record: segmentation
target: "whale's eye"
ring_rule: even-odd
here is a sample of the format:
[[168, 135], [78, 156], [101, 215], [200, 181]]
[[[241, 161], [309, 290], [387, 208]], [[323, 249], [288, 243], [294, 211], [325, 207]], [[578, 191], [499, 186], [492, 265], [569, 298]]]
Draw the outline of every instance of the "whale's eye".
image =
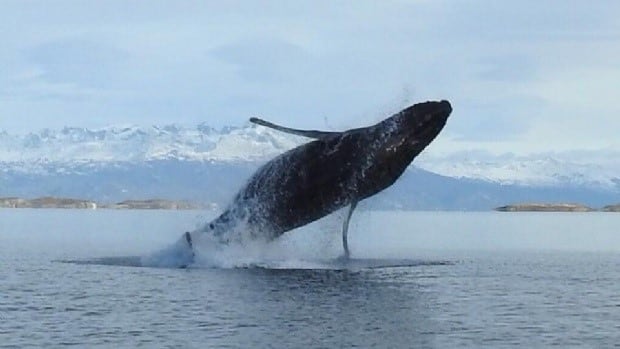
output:
[[212, 223], [210, 223], [209, 226], [210, 229], [214, 229], [214, 224]]

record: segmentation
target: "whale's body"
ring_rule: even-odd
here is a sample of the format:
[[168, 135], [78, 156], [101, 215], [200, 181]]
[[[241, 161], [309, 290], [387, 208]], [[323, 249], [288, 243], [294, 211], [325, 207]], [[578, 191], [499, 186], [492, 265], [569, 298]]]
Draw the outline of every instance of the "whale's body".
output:
[[265, 164], [256, 171], [222, 214], [204, 227], [191, 233], [186, 233], [184, 239], [190, 248], [198, 234], [210, 234], [225, 243], [236, 238], [231, 232], [240, 224], [250, 228], [252, 234], [268, 239], [274, 239], [286, 232], [319, 219], [343, 207], [351, 206], [343, 228], [343, 242], [346, 256], [348, 256], [347, 235], [348, 221], [358, 202], [383, 190], [391, 185], [398, 179], [413, 160], [442, 130], [452, 110], [450, 103], [445, 101], [415, 104], [372, 126], [340, 132], [305, 131], [286, 128], [258, 119], [251, 121], [282, 131], [316, 139], [283, 153]]

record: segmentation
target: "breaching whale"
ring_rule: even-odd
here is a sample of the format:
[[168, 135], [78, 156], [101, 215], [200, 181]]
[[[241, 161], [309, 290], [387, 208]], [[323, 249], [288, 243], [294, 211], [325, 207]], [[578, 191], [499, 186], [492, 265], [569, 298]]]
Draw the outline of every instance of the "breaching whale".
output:
[[314, 139], [276, 157], [259, 168], [251, 177], [222, 214], [211, 222], [192, 232], [186, 232], [176, 245], [186, 248], [182, 255], [187, 257], [187, 264], [191, 263], [194, 257], [193, 242], [203, 234], [211, 234], [214, 239], [226, 244], [236, 237], [232, 232], [242, 224], [250, 229], [252, 233], [270, 241], [291, 230], [305, 225], [344, 207], [349, 207], [342, 229], [342, 240], [345, 258], [349, 256], [347, 236], [349, 222], [352, 214], [359, 202], [387, 188], [397, 180], [417, 155], [421, 153], [435, 138], [443, 128], [452, 110], [450, 102], [443, 100], [415, 104], [372, 126], [337, 132], [292, 129], [255, 118], [249, 119], [253, 123], [284, 132]]

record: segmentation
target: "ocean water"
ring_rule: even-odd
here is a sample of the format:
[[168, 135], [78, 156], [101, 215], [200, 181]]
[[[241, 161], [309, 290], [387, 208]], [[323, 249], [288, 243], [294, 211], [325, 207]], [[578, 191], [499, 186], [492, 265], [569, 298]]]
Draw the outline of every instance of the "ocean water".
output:
[[219, 255], [217, 259], [201, 258], [197, 264], [185, 269], [128, 266], [120, 256], [148, 256], [174, 243], [184, 231], [192, 229], [212, 217], [214, 213], [192, 211], [30, 210], [0, 209], [0, 348], [56, 347], [233, 348], [474, 348], [551, 347], [608, 348], [620, 346], [620, 213], [568, 213], [355, 212], [349, 233], [353, 262], [340, 262], [340, 213], [293, 232], [271, 244], [246, 244]]

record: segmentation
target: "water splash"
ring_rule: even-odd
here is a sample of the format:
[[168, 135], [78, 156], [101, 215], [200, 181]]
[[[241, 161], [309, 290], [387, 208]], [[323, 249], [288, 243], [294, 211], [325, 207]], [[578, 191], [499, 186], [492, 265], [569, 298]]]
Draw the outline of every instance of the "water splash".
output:
[[282, 265], [287, 266], [302, 265], [319, 261], [333, 260], [340, 256], [341, 250], [339, 239], [341, 220], [341, 214], [337, 213], [318, 221], [310, 226], [299, 228], [285, 234], [276, 240], [272, 240], [262, 232], [262, 228], [245, 221], [237, 221], [227, 233], [228, 240], [224, 243], [220, 237], [210, 231], [198, 230], [192, 233], [192, 249], [183, 236], [178, 240], [174, 244], [141, 258], [142, 265], [149, 267], [163, 267], [176, 268], [180, 267], [201, 268], [242, 268], [259, 266]]

